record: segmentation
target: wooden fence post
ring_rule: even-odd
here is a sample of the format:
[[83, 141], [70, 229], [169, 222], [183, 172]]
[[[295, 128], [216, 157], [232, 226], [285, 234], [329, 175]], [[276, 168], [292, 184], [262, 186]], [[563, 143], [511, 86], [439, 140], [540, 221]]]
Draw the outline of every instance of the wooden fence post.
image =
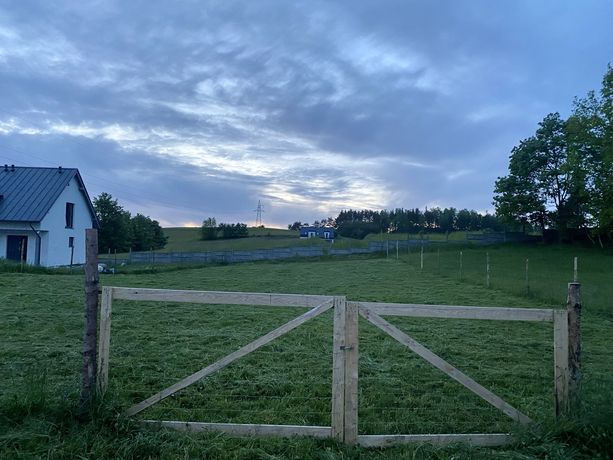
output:
[[490, 259], [489, 252], [486, 252], [486, 287], [489, 288], [490, 288]]
[[333, 346], [333, 365], [332, 388], [332, 396], [331, 431], [332, 437], [340, 441], [344, 440], [345, 412], [345, 342], [345, 336], [346, 302], [344, 297], [334, 297], [334, 304]]
[[555, 397], [555, 413], [556, 417], [560, 416], [568, 410], [569, 369], [569, 343], [568, 310], [554, 310], [554, 375]]
[[113, 292], [113, 287], [102, 287], [99, 335], [98, 340], [98, 388], [99, 394], [103, 395], [106, 391], [108, 384], [109, 359], [110, 351], [111, 319]]
[[82, 411], [86, 411], [93, 399], [95, 393], [96, 379], [96, 346], [97, 324], [99, 279], [98, 266], [98, 235], [96, 229], [86, 229], [86, 252], [85, 275], [85, 329], [83, 341], [82, 385], [80, 402]]
[[422, 244], [421, 248], [420, 257], [420, 269], [423, 270], [424, 262], [424, 248]]
[[576, 409], [579, 399], [579, 389], [582, 375], [581, 372], [581, 312], [582, 308], [581, 301], [581, 283], [568, 283], [568, 298], [567, 302], [568, 324], [569, 356], [568, 355], [569, 367], [569, 382], [568, 389], [570, 410]]
[[358, 339], [358, 307], [357, 303], [349, 302], [346, 306], [345, 333], [345, 404], [344, 442], [350, 444], [356, 444], [358, 435], [358, 362], [359, 358]]
[[529, 280], [529, 260], [530, 259], [526, 258], [525, 263], [525, 281], [526, 293], [528, 294], [530, 293]]
[[350, 444], [357, 442], [358, 404], [358, 309], [357, 304], [346, 301], [345, 297], [334, 297], [333, 367], [332, 408], [332, 437]]
[[573, 282], [576, 283], [578, 282], [578, 257], [574, 257], [573, 272]]
[[460, 251], [459, 256], [459, 267], [460, 281], [462, 281], [463, 275], [463, 253], [464, 252]]

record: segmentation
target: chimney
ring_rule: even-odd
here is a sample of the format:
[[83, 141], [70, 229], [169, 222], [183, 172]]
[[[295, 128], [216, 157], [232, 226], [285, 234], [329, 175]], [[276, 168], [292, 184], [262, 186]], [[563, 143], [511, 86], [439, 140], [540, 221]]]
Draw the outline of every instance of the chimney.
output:
[[15, 170], [15, 166], [13, 163], [11, 166], [11, 172], [14, 172]]
[[8, 172], [9, 171], [8, 166], [8, 164], [5, 164], [4, 167], [4, 172]]
[[61, 174], [63, 173], [62, 166], [59, 166], [58, 169], [58, 173]]

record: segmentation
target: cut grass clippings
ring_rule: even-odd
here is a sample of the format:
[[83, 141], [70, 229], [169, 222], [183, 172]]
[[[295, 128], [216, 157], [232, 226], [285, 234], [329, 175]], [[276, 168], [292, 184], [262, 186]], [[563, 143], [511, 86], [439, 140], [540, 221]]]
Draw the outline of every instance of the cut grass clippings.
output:
[[[606, 458], [612, 431], [607, 423], [613, 375], [609, 341], [611, 326], [605, 305], [585, 302], [583, 329], [584, 359], [583, 412], [580, 418], [556, 425], [553, 416], [552, 324], [548, 323], [499, 322], [390, 317], [389, 321], [536, 420], [538, 426], [522, 434], [512, 421], [364, 321], [360, 321], [360, 434], [449, 432], [517, 432], [519, 443], [494, 450], [464, 446], [397, 446], [382, 450], [345, 446], [330, 440], [267, 438], [263, 439], [235, 438], [218, 433], [190, 434], [145, 428], [117, 414], [128, 407], [301, 314], [301, 309], [115, 301], [113, 309], [109, 392], [85, 422], [77, 417], [81, 343], [83, 328], [83, 277], [40, 273], [3, 273], [0, 277], [0, 458], [38, 457], [59, 458], [447, 458]], [[558, 302], [506, 292], [503, 284], [487, 289], [474, 279], [461, 280], [417, 267], [411, 255], [398, 260], [375, 258], [242, 264], [164, 272], [102, 276], [102, 285], [165, 288], [344, 295], [353, 300], [466, 305], [549, 307], [561, 306], [566, 292], [561, 287]], [[221, 422], [330, 425], [332, 314], [328, 312], [189, 388], [141, 413], [136, 417]], [[497, 260], [516, 260], [504, 248], [495, 253]], [[589, 264], [599, 270], [599, 257]], [[551, 266], [552, 280], [560, 267]]]

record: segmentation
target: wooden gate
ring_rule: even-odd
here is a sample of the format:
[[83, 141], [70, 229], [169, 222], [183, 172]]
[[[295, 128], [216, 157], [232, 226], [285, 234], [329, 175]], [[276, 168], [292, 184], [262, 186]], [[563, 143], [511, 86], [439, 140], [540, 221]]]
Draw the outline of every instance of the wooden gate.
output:
[[181, 390], [195, 383], [289, 332], [330, 309], [334, 308], [332, 375], [331, 426], [269, 425], [148, 420], [144, 422], [171, 428], [191, 431], [216, 430], [238, 435], [261, 435], [331, 437], [347, 443], [358, 443], [365, 446], [378, 446], [402, 442], [426, 442], [445, 443], [463, 441], [474, 445], [491, 446], [508, 443], [512, 439], [508, 433], [488, 434], [394, 434], [358, 435], [358, 361], [359, 357], [358, 320], [360, 316], [393, 338], [423, 359], [520, 424], [530, 424], [530, 418], [399, 329], [385, 320], [382, 316], [397, 316], [489, 320], [553, 322], [556, 413], [560, 413], [567, 403], [570, 383], [569, 360], [575, 351], [569, 348], [569, 330], [575, 327], [578, 337], [578, 322], [568, 318], [570, 310], [519, 308], [447, 306], [366, 302], [347, 302], [345, 297], [305, 295], [176, 290], [104, 287], [102, 291], [98, 362], [98, 385], [101, 392], [106, 391], [108, 379], [112, 300], [183, 302], [188, 303], [311, 308], [310, 310], [274, 330], [127, 409], [124, 413], [129, 416], [135, 415]]
[[[206, 304], [289, 307], [310, 308], [310, 310], [213, 363], [188, 376], [127, 409], [124, 415], [133, 416], [170, 396], [210, 375], [300, 326], [310, 320], [333, 308], [337, 304], [344, 303], [344, 298], [327, 296], [230, 292], [150, 289], [111, 287], [103, 287], [100, 324], [98, 363], [98, 375], [99, 389], [103, 394], [107, 389], [110, 348], [112, 300], [156, 301]], [[188, 422], [153, 420], [145, 420], [145, 423], [151, 423], [166, 427], [191, 431], [216, 430], [238, 435], [267, 435], [288, 436], [297, 435], [319, 437], [331, 437], [331, 427], [321, 426], [247, 424]]]
[[528, 424], [533, 421], [520, 411], [387, 321], [381, 316], [398, 316], [432, 318], [554, 322], [554, 344], [556, 409], [558, 413], [568, 400], [569, 372], [569, 329], [568, 314], [566, 310], [518, 308], [449, 306], [364, 302], [349, 302], [336, 305], [335, 324], [335, 339], [342, 334], [335, 346], [335, 354], [337, 349], [345, 351], [338, 361], [343, 361], [344, 373], [337, 376], [345, 381], [337, 387], [344, 388], [344, 397], [339, 399], [333, 408], [338, 414], [333, 420], [333, 433], [343, 433], [342, 439], [349, 443], [358, 443], [365, 446], [382, 446], [394, 443], [411, 442], [432, 442], [436, 443], [467, 442], [474, 445], [491, 446], [506, 444], [512, 440], [508, 433], [488, 434], [479, 433], [465, 434], [396, 434], [358, 435], [358, 315], [362, 317], [406, 347], [423, 359], [514, 420], [522, 424]]

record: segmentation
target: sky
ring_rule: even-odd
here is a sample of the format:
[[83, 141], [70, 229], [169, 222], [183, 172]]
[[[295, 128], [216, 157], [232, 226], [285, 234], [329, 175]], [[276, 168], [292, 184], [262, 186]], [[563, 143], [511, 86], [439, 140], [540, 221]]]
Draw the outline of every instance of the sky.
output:
[[209, 216], [220, 222], [255, 223], [258, 200], [263, 204], [263, 224], [282, 228], [295, 221], [312, 222], [347, 209], [452, 207], [492, 212], [493, 181], [506, 174], [510, 150], [522, 139], [533, 134], [539, 121], [550, 112], [571, 113], [573, 98], [599, 88], [608, 63], [613, 61], [613, 2], [606, 0], [483, 0], [221, 1], [47, 1], [0, 1], [0, 162], [22, 166], [78, 167], [91, 197], [107, 191], [127, 210], [155, 218], [164, 226], [198, 225]]

